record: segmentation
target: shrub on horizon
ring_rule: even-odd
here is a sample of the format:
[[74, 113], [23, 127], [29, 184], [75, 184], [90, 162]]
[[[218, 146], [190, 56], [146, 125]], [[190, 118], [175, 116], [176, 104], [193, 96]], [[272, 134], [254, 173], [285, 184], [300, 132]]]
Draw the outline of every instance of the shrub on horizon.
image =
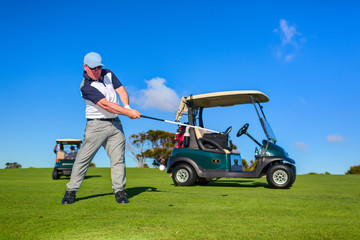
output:
[[304, 175], [330, 175], [332, 174], [326, 171], [325, 173], [321, 173], [311, 172], [307, 174]]
[[351, 166], [350, 169], [345, 173], [348, 174], [360, 174], [360, 165], [356, 165], [358, 166]]
[[18, 168], [22, 168], [22, 165], [17, 163], [17, 162], [10, 163], [8, 162], [4, 165], [6, 165], [6, 168], [4, 169]]

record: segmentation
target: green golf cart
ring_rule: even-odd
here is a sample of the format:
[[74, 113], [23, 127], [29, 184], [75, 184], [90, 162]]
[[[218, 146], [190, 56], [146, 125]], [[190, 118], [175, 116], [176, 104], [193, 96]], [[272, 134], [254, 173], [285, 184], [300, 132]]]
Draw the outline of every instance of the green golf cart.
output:
[[[207, 184], [211, 179], [226, 178], [259, 178], [266, 175], [268, 184], [273, 188], [290, 188], [295, 181], [296, 175], [295, 161], [289, 157], [287, 152], [282, 148], [276, 144], [277, 141], [263, 111], [262, 103], [268, 102], [269, 98], [263, 93], [259, 91], [227, 91], [196, 95], [192, 95], [182, 98], [177, 112], [175, 121], [179, 122], [185, 112], [188, 116], [188, 127], [180, 126], [177, 136], [178, 143], [177, 147], [173, 150], [167, 165], [167, 172], [172, 174], [172, 178], [175, 185], [186, 186], [197, 184]], [[227, 107], [242, 104], [252, 104], [259, 119], [266, 138], [260, 143], [248, 133], [249, 124], [247, 123], [237, 131], [237, 138], [245, 134], [260, 147], [255, 149], [255, 158], [256, 168], [252, 171], [247, 171], [243, 168], [240, 153], [239, 151], [234, 150], [231, 141], [229, 143], [229, 134], [233, 127], [230, 127], [223, 132], [218, 132], [204, 128], [203, 115], [203, 109], [217, 107]]]
[[59, 177], [61, 176], [70, 176], [77, 152], [81, 146], [82, 142], [80, 139], [57, 139], [54, 151], [56, 154], [56, 161], [52, 175], [53, 180], [61, 178]]

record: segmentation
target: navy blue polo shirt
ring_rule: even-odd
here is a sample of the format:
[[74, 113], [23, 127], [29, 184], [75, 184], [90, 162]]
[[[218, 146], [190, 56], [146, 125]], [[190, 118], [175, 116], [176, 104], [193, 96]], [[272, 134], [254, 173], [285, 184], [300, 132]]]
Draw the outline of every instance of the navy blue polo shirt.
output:
[[107, 111], [96, 104], [98, 101], [104, 98], [106, 98], [107, 101], [119, 104], [118, 98], [115, 89], [116, 89], [122, 86], [121, 82], [117, 78], [114, 73], [107, 69], [102, 69], [101, 76], [101, 80], [94, 80], [87, 76], [84, 70], [83, 76], [83, 80], [80, 87], [81, 94], [86, 104], [86, 118], [96, 119], [97, 118], [116, 118], [118, 115]]

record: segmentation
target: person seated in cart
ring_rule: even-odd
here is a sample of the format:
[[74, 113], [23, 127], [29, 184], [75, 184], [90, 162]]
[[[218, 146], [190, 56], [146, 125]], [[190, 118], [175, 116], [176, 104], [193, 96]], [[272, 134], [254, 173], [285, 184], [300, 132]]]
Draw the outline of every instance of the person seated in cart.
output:
[[77, 154], [77, 151], [75, 151], [75, 147], [73, 146], [70, 147], [70, 152], [65, 155], [65, 158], [68, 159], [75, 159]]
[[64, 147], [63, 144], [60, 144], [59, 146], [59, 150], [57, 150], [57, 143], [54, 148], [54, 152], [56, 155], [56, 159], [64, 159], [65, 157]]

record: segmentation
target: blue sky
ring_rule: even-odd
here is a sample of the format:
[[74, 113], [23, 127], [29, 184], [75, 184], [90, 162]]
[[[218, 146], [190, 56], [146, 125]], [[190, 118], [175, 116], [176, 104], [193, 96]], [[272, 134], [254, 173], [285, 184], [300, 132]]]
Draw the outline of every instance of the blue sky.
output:
[[[25, 167], [54, 167], [55, 156], [52, 151], [56, 138], [83, 138], [85, 123], [85, 105], [80, 95], [79, 86], [82, 79], [83, 56], [90, 51], [100, 52], [106, 67], [112, 70], [126, 87], [131, 97], [131, 106], [145, 115], [174, 120], [178, 98], [185, 95], [230, 90], [259, 90], [268, 95], [271, 101], [263, 106], [280, 145], [296, 160], [298, 173], [302, 174], [310, 172], [344, 174], [351, 166], [360, 164], [360, 158], [356, 152], [358, 148], [359, 127], [360, 33], [360, 3], [352, 1], [276, 1], [270, 4], [266, 1], [64, 1], [57, 3], [50, 1], [4, 1], [0, 10], [1, 50], [0, 63], [2, 67], [0, 94], [1, 108], [0, 168], [4, 168], [6, 162], [18, 162]], [[245, 159], [253, 159], [255, 145], [247, 136], [235, 137], [237, 130], [246, 123], [250, 123], [249, 132], [259, 140], [264, 138], [254, 110], [249, 106], [237, 106], [233, 108], [212, 109], [205, 113], [205, 126], [222, 132], [229, 126], [233, 126], [231, 137]], [[133, 120], [121, 117], [127, 135], [151, 129], [161, 129], [172, 132], [176, 131], [175, 125], [143, 119]], [[109, 161], [104, 150], [100, 150], [93, 162], [100, 167], [109, 167]], [[128, 156], [127, 167], [135, 167], [136, 163]]]

